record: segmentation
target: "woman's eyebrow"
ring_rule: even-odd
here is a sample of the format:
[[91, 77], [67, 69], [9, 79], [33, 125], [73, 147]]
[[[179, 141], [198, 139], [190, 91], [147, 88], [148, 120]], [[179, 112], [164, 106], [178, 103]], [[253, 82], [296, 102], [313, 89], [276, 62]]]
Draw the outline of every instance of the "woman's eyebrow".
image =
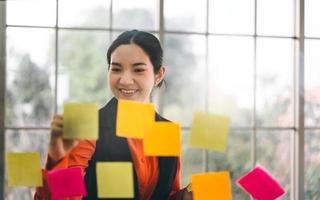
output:
[[119, 63], [115, 62], [111, 62], [110, 65], [113, 65], [121, 67], [122, 65]]
[[146, 65], [146, 63], [140, 62], [136, 63], [135, 62], [132, 66], [134, 67], [142, 65]]

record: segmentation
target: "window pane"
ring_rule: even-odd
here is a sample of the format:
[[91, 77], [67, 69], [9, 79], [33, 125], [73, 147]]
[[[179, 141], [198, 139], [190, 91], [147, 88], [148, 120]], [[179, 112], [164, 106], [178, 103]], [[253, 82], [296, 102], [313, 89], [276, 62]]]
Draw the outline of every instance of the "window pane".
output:
[[252, 126], [253, 106], [253, 54], [253, 38], [241, 37], [218, 36], [210, 37], [209, 56], [209, 110], [214, 113], [219, 113], [232, 117], [232, 126], [245, 126], [249, 127]]
[[289, 39], [281, 39], [259, 38], [257, 41], [257, 100], [257, 126], [263, 126], [286, 127], [293, 125], [293, 104], [293, 86], [294, 66], [293, 62], [294, 58], [293, 55], [294, 49], [293, 40]]
[[192, 174], [201, 173], [205, 172], [204, 171], [204, 154], [203, 150], [192, 148], [190, 148], [189, 143], [190, 134], [190, 130], [191, 129], [182, 131], [182, 136], [181, 134], [182, 140], [182, 144], [181, 142], [182, 147], [181, 152], [182, 150], [181, 162], [182, 160], [181, 172], [182, 170], [181, 177], [181, 181], [182, 187], [184, 187], [191, 183], [191, 178]]
[[107, 67], [106, 54], [109, 43], [109, 32], [79, 31], [59, 31], [59, 64], [58, 87], [58, 99], [59, 111], [62, 110], [63, 103], [72, 101], [73, 102], [96, 102], [101, 105], [105, 104], [110, 96], [108, 91], [107, 80]]
[[89, 1], [81, 0], [65, 0], [63, 1], [58, 1], [59, 7], [59, 26], [68, 27], [100, 27], [105, 28], [109, 27], [110, 23], [110, 0], [93, 0]]
[[113, 2], [113, 25], [112, 23], [113, 28], [124, 29], [126, 30], [131, 29], [139, 29], [154, 30], [158, 30], [159, 28], [158, 18], [159, 14], [159, 0], [147, 0], [149, 1], [141, 0], [134, 0], [134, 4], [132, 0], [117, 0]]
[[219, 33], [247, 34], [254, 34], [254, 0], [241, 0], [243, 1], [235, 0], [214, 0], [209, 2], [209, 28], [210, 32]]
[[[111, 32], [112, 36], [111, 34], [112, 37], [111, 42], [113, 42], [119, 35], [123, 33], [123, 31], [113, 31]], [[152, 33], [152, 34], [160, 40], [159, 35], [160, 34], [154, 33]]]
[[52, 115], [54, 102], [53, 92], [54, 66], [53, 56], [54, 50], [54, 31], [46, 29], [26, 28], [7, 28], [7, 64], [6, 115], [6, 125], [11, 126], [31, 126], [35, 125], [40, 126], [42, 125], [47, 126]]
[[205, 75], [206, 71], [205, 64], [205, 37], [203, 36], [166, 34], [165, 37], [165, 43], [164, 48], [165, 56], [164, 61], [166, 68], [166, 85], [164, 95], [162, 95], [164, 116], [168, 117], [169, 120], [177, 121], [183, 125], [190, 125], [194, 112], [199, 110], [204, 112], [205, 108], [205, 92], [206, 88], [205, 81]]
[[181, 31], [204, 32], [206, 31], [206, 0], [189, 0], [186, 4], [186, 1], [182, 0], [169, 0], [164, 2], [164, 6], [165, 28], [167, 30]]
[[305, 144], [305, 174], [305, 199], [310, 199], [314, 200], [316, 199], [320, 199], [320, 190], [319, 192], [320, 184], [320, 175], [319, 171], [320, 165], [320, 155], [319, 157], [320, 147], [319, 145], [320, 141], [320, 131], [318, 130], [316, 131], [306, 131]]
[[261, 165], [267, 169], [285, 190], [286, 194], [280, 198], [282, 199], [290, 199], [290, 185], [291, 161], [291, 141], [293, 135], [293, 131], [257, 131], [257, 163]]
[[6, 145], [5, 148], [6, 152], [39, 152], [40, 154], [42, 167], [44, 167], [50, 138], [49, 135], [49, 130], [7, 130], [5, 134], [6, 142], [5, 140]]
[[[8, 130], [5, 134], [5, 142], [6, 146], [5, 152], [39, 152], [41, 160], [42, 168], [45, 165], [46, 157], [49, 141], [49, 131], [29, 130]], [[34, 188], [28, 187], [8, 187], [7, 178], [5, 176], [5, 187], [6, 194], [5, 198], [6, 200], [29, 199], [33, 199]]]
[[316, 126], [320, 127], [320, 81], [319, 77], [320, 71], [320, 59], [319, 55], [320, 49], [320, 40], [305, 40], [305, 126]]
[[305, 35], [308, 37], [320, 37], [320, 23], [319, 18], [320, 20], [320, 14], [319, 10], [320, 6], [320, 1], [318, 0], [308, 0], [306, 1], [305, 2]]
[[257, 0], [257, 31], [259, 35], [266, 35], [287, 36], [294, 36], [294, 0]]
[[47, 1], [39, 0], [26, 0], [22, 1], [18, 0], [12, 0], [6, 1], [7, 13], [7, 25], [19, 25], [42, 26], [55, 26], [56, 22], [56, 0], [45, 0]]
[[225, 153], [221, 153], [209, 152], [209, 171], [223, 171], [227, 170], [230, 172], [232, 189], [232, 195], [233, 199], [249, 200], [250, 198], [240, 187], [236, 185], [236, 180], [248, 172], [252, 167], [252, 162], [250, 162], [250, 145], [251, 131], [240, 132], [238, 131], [231, 131], [229, 135], [228, 145]]

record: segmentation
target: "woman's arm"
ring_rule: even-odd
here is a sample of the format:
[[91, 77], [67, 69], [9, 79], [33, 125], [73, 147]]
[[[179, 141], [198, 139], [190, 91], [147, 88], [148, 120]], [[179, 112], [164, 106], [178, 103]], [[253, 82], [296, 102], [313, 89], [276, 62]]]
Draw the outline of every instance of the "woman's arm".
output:
[[[36, 188], [36, 192], [34, 198], [36, 200], [49, 200], [51, 199], [51, 195], [47, 182], [47, 174], [49, 170], [60, 169], [74, 167], [80, 167], [84, 175], [85, 171], [85, 170], [88, 166], [88, 162], [91, 158], [95, 150], [96, 142], [97, 141], [92, 141], [86, 140], [78, 143], [78, 145], [71, 150], [67, 155], [58, 161], [57, 161], [53, 164], [51, 159], [49, 155], [48, 155], [46, 167], [42, 172], [43, 178], [43, 187], [38, 187]], [[75, 198], [70, 198], [70, 200], [73, 199], [77, 199]]]

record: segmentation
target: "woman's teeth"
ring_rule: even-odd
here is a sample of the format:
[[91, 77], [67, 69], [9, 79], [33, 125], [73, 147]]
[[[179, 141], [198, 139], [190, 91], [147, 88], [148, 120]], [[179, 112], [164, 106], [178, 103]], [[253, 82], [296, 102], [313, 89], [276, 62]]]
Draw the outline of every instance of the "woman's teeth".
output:
[[127, 94], [132, 94], [137, 90], [130, 90], [120, 89], [121, 92]]

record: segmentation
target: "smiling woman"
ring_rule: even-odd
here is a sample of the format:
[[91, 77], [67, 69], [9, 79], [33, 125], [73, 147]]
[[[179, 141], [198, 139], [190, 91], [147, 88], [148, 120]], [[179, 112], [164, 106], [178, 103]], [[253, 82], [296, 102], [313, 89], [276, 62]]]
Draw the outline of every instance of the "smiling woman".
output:
[[[175, 200], [185, 200], [192, 199], [192, 193], [185, 188], [181, 190], [180, 175], [180, 157], [165, 157], [145, 156], [143, 152], [143, 144], [141, 139], [123, 138], [115, 137], [115, 117], [118, 99], [123, 99], [141, 102], [150, 102], [150, 96], [153, 88], [161, 85], [165, 75], [165, 69], [162, 63], [163, 52], [159, 40], [151, 34], [143, 31], [132, 30], [122, 33], [111, 45], [107, 53], [108, 66], [108, 77], [109, 85], [114, 96], [99, 112], [100, 123], [99, 138], [97, 141], [83, 141], [67, 140], [63, 139], [63, 119], [62, 115], [58, 115], [54, 116], [51, 126], [51, 139], [48, 154], [48, 158], [45, 171], [56, 169], [75, 167], [80, 167], [85, 175], [85, 181], [88, 194], [84, 199], [98, 199], [97, 194], [96, 176], [95, 167], [97, 162], [102, 161], [129, 161], [133, 163], [135, 173], [134, 174], [135, 199], [147, 200], [151, 199], [162, 200], [168, 199]], [[38, 188], [34, 199], [50, 199], [50, 192], [45, 183], [43, 188]], [[169, 121], [157, 114], [154, 119], [157, 121]], [[81, 197], [73, 197], [72, 200], [81, 199]], [[104, 125], [110, 123], [110, 127]], [[47, 181], [45, 176], [43, 181]]]
[[[154, 67], [149, 57], [141, 47], [133, 43], [134, 44], [129, 44], [121, 45], [111, 53], [111, 61], [107, 61], [110, 63], [108, 75], [109, 85], [113, 94], [118, 98], [122, 99], [145, 102], [149, 102], [151, 92], [154, 86], [158, 85], [163, 79], [165, 74], [165, 68], [161, 65], [157, 67]], [[108, 51], [108, 56], [110, 53]], [[154, 57], [156, 56], [149, 56]]]

